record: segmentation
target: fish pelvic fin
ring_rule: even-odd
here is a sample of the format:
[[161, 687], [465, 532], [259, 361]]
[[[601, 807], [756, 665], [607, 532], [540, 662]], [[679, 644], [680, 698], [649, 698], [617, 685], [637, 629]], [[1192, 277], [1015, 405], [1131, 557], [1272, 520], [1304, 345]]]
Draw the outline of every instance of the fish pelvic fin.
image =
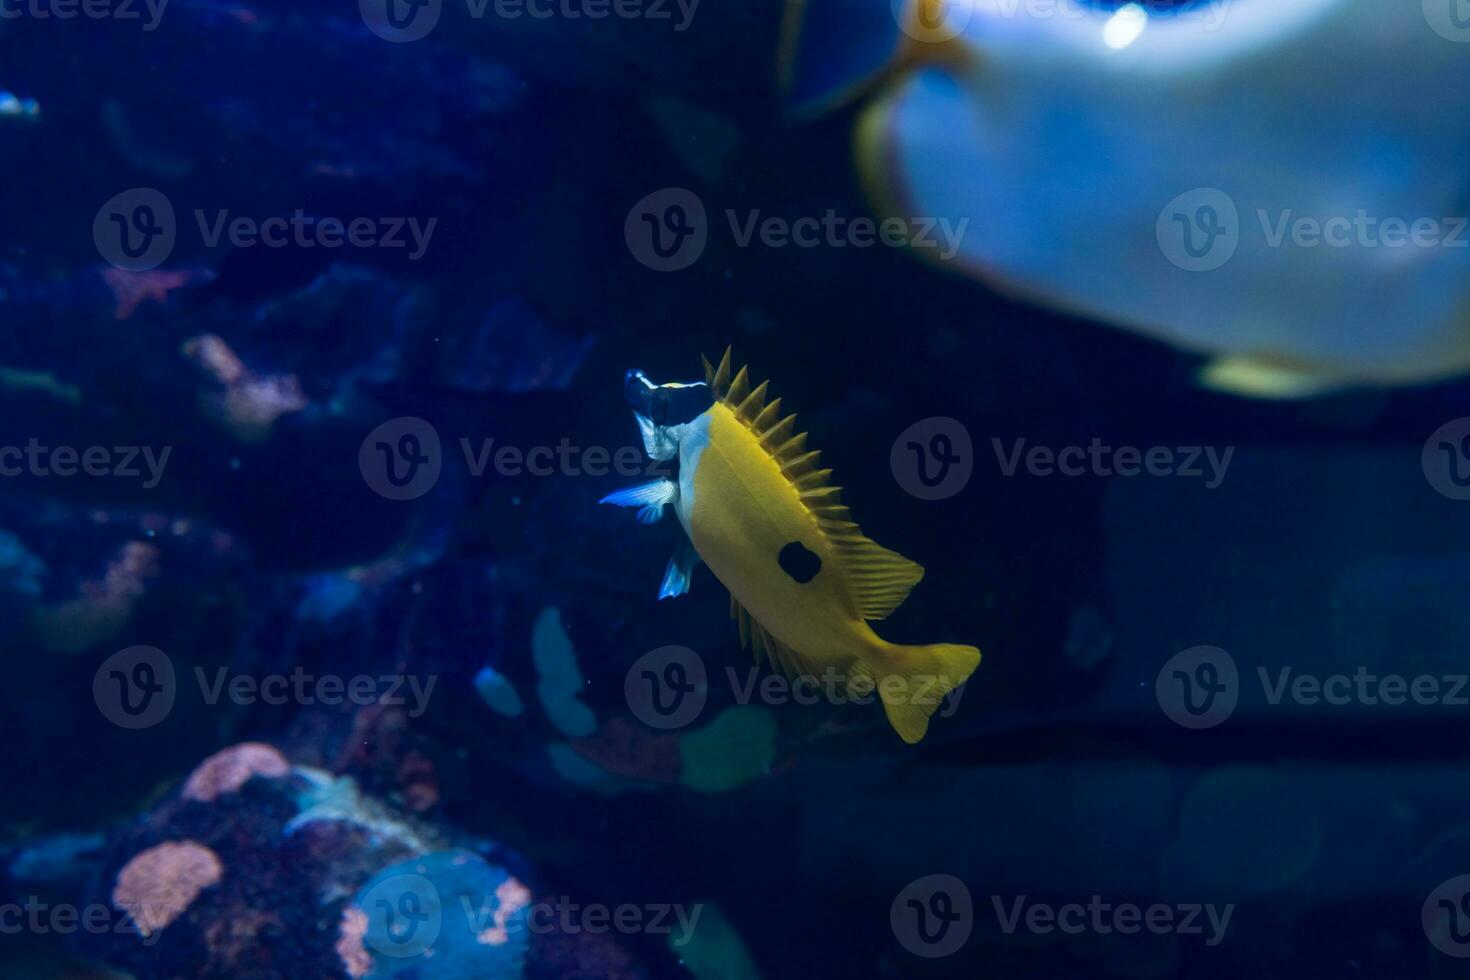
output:
[[676, 597], [685, 594], [690, 590], [693, 572], [700, 559], [692, 543], [686, 535], [682, 537], [667, 565], [658, 596], [660, 600]]
[[965, 682], [980, 664], [981, 652], [973, 646], [944, 643], [916, 646], [892, 644], [881, 641], [882, 645], [874, 662], [869, 665], [888, 720], [897, 734], [908, 744], [916, 744], [925, 737], [931, 717], [947, 695]]

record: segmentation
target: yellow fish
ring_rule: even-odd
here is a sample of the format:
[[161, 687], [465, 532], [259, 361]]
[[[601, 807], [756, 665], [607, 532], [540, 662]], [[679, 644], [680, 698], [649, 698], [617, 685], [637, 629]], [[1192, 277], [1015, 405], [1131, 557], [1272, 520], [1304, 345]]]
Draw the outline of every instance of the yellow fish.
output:
[[782, 416], [780, 398], [767, 401], [767, 383], [752, 387], [745, 368], [732, 375], [728, 348], [717, 369], [705, 359], [705, 383], [654, 385], [639, 371], [629, 371], [626, 387], [649, 455], [658, 460], [678, 459], [678, 479], [664, 479], [609, 495], [601, 502], [640, 507], [640, 522], [655, 523], [672, 504], [687, 535], [668, 565], [659, 598], [686, 593], [694, 566], [702, 559], [731, 594], [731, 615], [738, 621], [742, 644], [790, 677], [841, 677], [849, 696], [866, 697], [876, 689], [892, 727], [910, 745], [923, 739], [934, 709], [977, 668], [981, 655], [976, 647], [945, 643], [917, 646], [893, 644], [876, 635], [867, 621], [884, 619], [900, 605], [923, 576], [923, 567], [863, 536], [819, 461], [820, 455], [795, 428], [796, 415]]

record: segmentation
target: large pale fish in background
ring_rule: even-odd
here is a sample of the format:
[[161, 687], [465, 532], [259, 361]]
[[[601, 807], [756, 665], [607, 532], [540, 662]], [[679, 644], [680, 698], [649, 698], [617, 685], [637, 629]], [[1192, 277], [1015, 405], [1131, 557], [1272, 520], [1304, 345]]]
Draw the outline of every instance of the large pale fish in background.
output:
[[787, 95], [798, 111], [819, 110], [860, 92], [877, 90], [856, 134], [859, 162], [880, 210], [899, 216], [968, 221], [959, 252], [946, 263], [1010, 292], [1126, 327], [1210, 358], [1201, 380], [1216, 387], [1256, 396], [1304, 396], [1353, 385], [1428, 383], [1470, 370], [1470, 97], [1470, 4], [1459, 0], [1203, 0], [1168, 10], [1159, 1], [1106, 8], [1076, 0], [920, 0], [921, 6], [810, 0], [789, 10], [781, 68]]

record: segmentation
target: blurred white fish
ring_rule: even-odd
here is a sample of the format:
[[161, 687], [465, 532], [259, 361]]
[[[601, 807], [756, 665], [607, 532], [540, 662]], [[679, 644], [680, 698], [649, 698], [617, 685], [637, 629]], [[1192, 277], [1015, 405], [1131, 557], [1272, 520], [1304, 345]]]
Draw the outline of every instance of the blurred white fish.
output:
[[1470, 371], [1470, 165], [1470, 101], [1461, 94], [1470, 72], [1470, 4], [1459, 0], [1209, 0], [1117, 5], [1079, 0], [898, 0], [892, 11], [848, 0], [792, 0], [781, 64], [787, 94], [798, 111], [819, 110], [879, 85], [858, 126], [858, 161], [880, 210], [895, 216], [969, 222], [959, 252], [943, 264], [1045, 304], [1108, 321], [1209, 357], [1200, 379], [1220, 389], [1262, 397], [1302, 397], [1350, 386], [1426, 383]]

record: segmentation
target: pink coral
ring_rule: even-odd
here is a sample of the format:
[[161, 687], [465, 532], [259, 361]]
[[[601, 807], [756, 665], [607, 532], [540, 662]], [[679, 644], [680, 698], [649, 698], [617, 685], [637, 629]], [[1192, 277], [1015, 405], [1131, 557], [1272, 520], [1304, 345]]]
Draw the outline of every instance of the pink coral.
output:
[[222, 865], [213, 851], [193, 840], [165, 842], [135, 855], [119, 873], [112, 894], [113, 903], [128, 914], [142, 936], [147, 937], [167, 927], [185, 912], [203, 890], [218, 883], [222, 877]]
[[344, 910], [338, 938], [335, 948], [348, 975], [354, 978], [362, 978], [371, 971], [373, 964], [371, 955], [364, 946], [364, 941], [369, 925], [368, 915], [358, 907], [349, 904]]
[[144, 594], [146, 581], [160, 575], [158, 547], [145, 542], [133, 541], [125, 544], [109, 564], [101, 580], [87, 580], [80, 584], [78, 597], [38, 608], [33, 615], [34, 624], [48, 648], [63, 653], [76, 653], [108, 640], [123, 628], [131, 618], [135, 604]]
[[195, 362], [213, 386], [213, 390], [201, 391], [200, 400], [205, 411], [243, 442], [258, 442], [266, 438], [275, 420], [282, 415], [300, 411], [310, 404], [295, 375], [263, 375], [253, 372], [219, 335], [205, 334], [187, 340], [182, 347], [183, 354]]
[[116, 302], [115, 316], [118, 321], [127, 321], [144, 302], [165, 303], [173, 290], [206, 282], [213, 280], [213, 274], [205, 270], [193, 269], [132, 271], [116, 268], [109, 268], [102, 271], [102, 276], [112, 292]]
[[514, 877], [509, 877], [496, 888], [496, 895], [499, 904], [494, 914], [494, 925], [485, 929], [477, 935], [477, 941], [482, 944], [499, 946], [507, 943], [509, 936], [507, 925], [511, 917], [520, 910], [530, 904], [531, 894], [528, 888]]
[[236, 792], [252, 777], [280, 778], [290, 773], [290, 764], [278, 750], [268, 744], [248, 742], [227, 748], [207, 758], [193, 771], [183, 790], [183, 798], [207, 803], [222, 795]]

